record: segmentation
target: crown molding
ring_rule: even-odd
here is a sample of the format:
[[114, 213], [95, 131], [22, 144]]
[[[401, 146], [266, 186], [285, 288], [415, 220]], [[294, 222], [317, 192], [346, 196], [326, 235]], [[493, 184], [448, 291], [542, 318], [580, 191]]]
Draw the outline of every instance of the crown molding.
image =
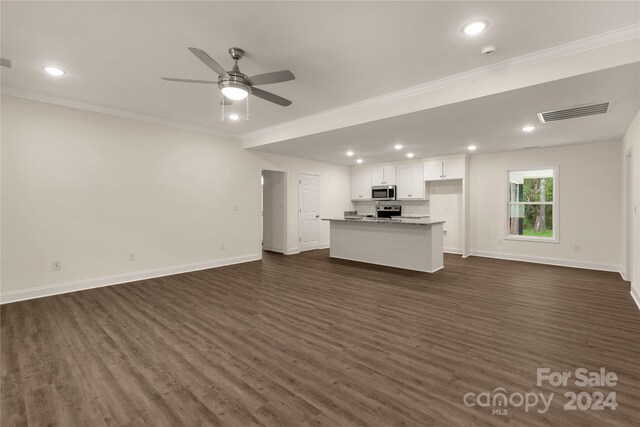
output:
[[134, 120], [200, 133], [233, 140], [241, 140], [240, 136], [182, 122], [169, 120], [161, 117], [133, 112], [128, 110], [105, 106], [43, 93], [35, 92], [19, 88], [3, 86], [0, 90], [0, 94], [41, 102], [72, 108]]
[[405, 99], [502, 73], [575, 54], [619, 43], [640, 37], [640, 23], [628, 26], [540, 51], [507, 60], [494, 64], [470, 70], [398, 91], [365, 100], [265, 128], [249, 133], [238, 135], [219, 131], [209, 128], [131, 111], [28, 90], [14, 87], [1, 87], [1, 94], [6, 95], [109, 115], [196, 132], [233, 140], [245, 141], [245, 149], [248, 142], [278, 131], [318, 120], [355, 112]]
[[321, 119], [338, 116], [405, 99], [453, 86], [540, 63], [619, 43], [640, 37], [640, 23], [628, 26], [540, 51], [535, 52], [486, 66], [463, 72], [394, 92], [294, 120], [283, 123], [242, 135], [241, 138], [244, 143], [287, 128]]

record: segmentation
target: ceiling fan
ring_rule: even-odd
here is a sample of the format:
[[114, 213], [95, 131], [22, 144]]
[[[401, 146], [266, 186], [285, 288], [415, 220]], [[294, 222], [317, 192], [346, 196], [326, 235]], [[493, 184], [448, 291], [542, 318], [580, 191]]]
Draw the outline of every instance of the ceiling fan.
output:
[[227, 72], [205, 52], [199, 48], [189, 47], [189, 51], [220, 76], [217, 81], [185, 79], [162, 77], [163, 80], [191, 83], [212, 84], [217, 84], [223, 96], [222, 104], [229, 105], [234, 101], [244, 100], [250, 94], [271, 102], [285, 107], [291, 105], [291, 101], [274, 94], [255, 87], [257, 85], [271, 84], [293, 80], [295, 77], [291, 71], [287, 70], [279, 71], [256, 75], [250, 77], [244, 74], [239, 70], [238, 63], [245, 53], [242, 49], [233, 47], [229, 49], [229, 53], [235, 61], [233, 68]]

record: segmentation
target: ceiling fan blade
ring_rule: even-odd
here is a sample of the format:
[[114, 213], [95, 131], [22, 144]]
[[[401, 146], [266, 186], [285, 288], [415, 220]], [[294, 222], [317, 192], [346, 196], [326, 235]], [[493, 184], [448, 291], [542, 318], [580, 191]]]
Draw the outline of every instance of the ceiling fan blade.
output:
[[255, 85], [259, 85], [270, 84], [294, 80], [295, 78], [294, 74], [288, 70], [279, 71], [262, 74], [249, 77], [249, 80]]
[[175, 78], [161, 77], [162, 80], [169, 81], [181, 82], [192, 83], [212, 84], [216, 84], [219, 82], [215, 81], [201, 80], [185, 79]]
[[233, 101], [224, 96], [223, 96], [220, 102], [220, 105], [232, 105], [233, 103]]
[[258, 88], [252, 87], [251, 90], [251, 94], [263, 99], [282, 106], [288, 106], [292, 104], [292, 101], [286, 99], [272, 93], [262, 90]]
[[220, 76], [227, 77], [228, 73], [215, 61], [210, 57], [207, 53], [200, 49], [192, 47], [187, 48], [196, 56], [206, 65], [214, 71]]

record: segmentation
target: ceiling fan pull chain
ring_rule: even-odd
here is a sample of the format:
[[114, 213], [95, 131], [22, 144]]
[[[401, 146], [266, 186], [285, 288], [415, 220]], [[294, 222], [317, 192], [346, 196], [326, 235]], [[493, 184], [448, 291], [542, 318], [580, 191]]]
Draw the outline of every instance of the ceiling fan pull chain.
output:
[[250, 119], [249, 108], [249, 97], [247, 97], [246, 100], [246, 120], [248, 120]]
[[223, 97], [221, 102], [222, 106], [222, 111], [221, 122], [223, 122], [224, 124], [225, 118], [225, 106], [224, 97]]

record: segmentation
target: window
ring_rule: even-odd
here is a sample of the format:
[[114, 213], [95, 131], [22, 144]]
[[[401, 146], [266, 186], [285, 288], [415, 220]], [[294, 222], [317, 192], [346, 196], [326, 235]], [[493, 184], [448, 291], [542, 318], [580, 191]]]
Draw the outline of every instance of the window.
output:
[[557, 217], [556, 194], [557, 175], [554, 168], [545, 169], [508, 171], [509, 194], [508, 199], [508, 239], [515, 239], [545, 241], [557, 241]]

